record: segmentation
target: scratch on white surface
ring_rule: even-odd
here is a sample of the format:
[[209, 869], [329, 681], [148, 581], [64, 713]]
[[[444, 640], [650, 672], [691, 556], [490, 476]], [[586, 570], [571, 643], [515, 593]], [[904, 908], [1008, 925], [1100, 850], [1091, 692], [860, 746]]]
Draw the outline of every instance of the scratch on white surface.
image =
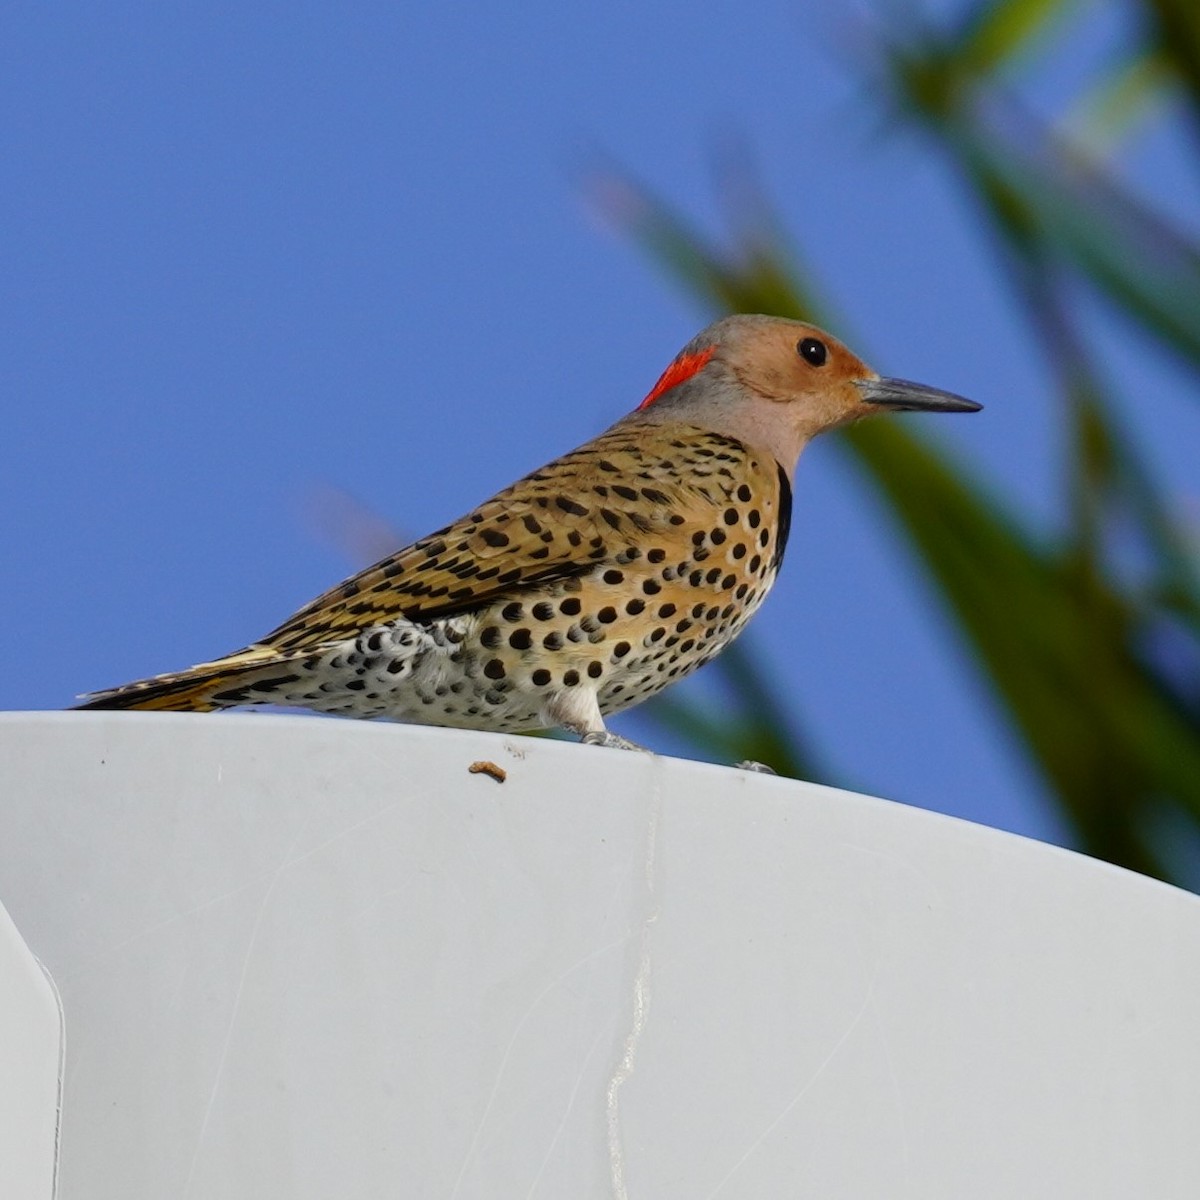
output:
[[661, 767], [656, 762], [651, 812], [647, 829], [645, 871], [647, 895], [646, 915], [642, 923], [638, 967], [634, 980], [631, 1025], [624, 1042], [623, 1053], [610, 1078], [606, 1092], [607, 1135], [612, 1187], [615, 1200], [628, 1200], [620, 1118], [620, 1091], [635, 1069], [638, 1048], [648, 1017], [651, 999], [650, 984], [652, 966], [651, 951], [651, 930], [658, 917], [656, 885], [657, 842], [661, 805]]
[[262, 920], [279, 879], [292, 863], [292, 856], [309, 823], [310, 817], [306, 817], [272, 875], [257, 909], [245, 952], [221, 1050], [219, 1055], [210, 1093], [196, 1138], [195, 1148], [183, 1189], [184, 1200], [189, 1196], [230, 1048], [249, 968]]
[[738, 1171], [745, 1164], [817, 1082], [855, 1031], [871, 1005], [879, 967], [877, 960], [862, 1003], [852, 1019], [824, 1059], [809, 1078], [780, 1112], [752, 1142], [708, 1196], [705, 1200], [714, 1200]]
[[[359, 821], [295, 858], [289, 858], [272, 869], [262, 871], [244, 882], [193, 907], [171, 915], [112, 944], [96, 949], [70, 971], [60, 973], [59, 978], [63, 983], [73, 979], [99, 959], [104, 959], [137, 942], [237, 896], [269, 878], [277, 878], [281, 871], [304, 861], [340, 838], [368, 823], [381, 814], [377, 813]], [[302, 823], [287, 853], [292, 855], [311, 820], [311, 812]]]
[[533, 1200], [542, 1177], [565, 1128], [568, 1118], [573, 1110], [578, 1093], [589, 1064], [602, 1040], [610, 1035], [611, 1026], [606, 1025], [595, 1036], [585, 1056], [561, 1117], [538, 1170], [531, 1183], [526, 1200]]
[[[381, 820], [401, 807], [402, 802], [398, 801], [387, 805], [344, 827], [304, 852], [282, 864], [285, 868], [300, 864], [342, 839], [351, 835], [369, 825]], [[292, 850], [300, 842], [299, 834], [293, 844]]]
[[347, 924], [352, 924], [380, 907], [396, 895], [407, 895], [411, 893], [411, 885], [407, 884], [385, 890], [372, 897], [370, 902], [347, 915], [344, 919]]
[[59, 1027], [56, 1100], [52, 1182], [51, 1195], [52, 1200], [58, 1197], [62, 1136], [62, 1124], [65, 1078], [66, 1040], [65, 1012], [59, 989], [53, 977], [42, 961], [35, 956], [35, 960], [51, 991], [56, 1007]]
[[623, 935], [590, 952], [565, 969], [545, 986], [531, 1002], [516, 1024], [503, 1053], [492, 1088], [477, 1126], [469, 1144], [449, 1199], [454, 1200], [458, 1195], [467, 1171], [473, 1159], [481, 1137], [499, 1093], [500, 1087], [515, 1046], [524, 1027], [546, 997], [573, 974], [600, 956], [624, 945], [629, 941], [629, 935]]
[[902, 1151], [903, 1179], [903, 1195], [910, 1195], [911, 1165], [911, 1156], [907, 1117], [907, 1109], [893, 1059], [877, 1006], [871, 1005], [872, 1021], [879, 1039], [883, 1058], [887, 1069], [896, 1108]]
[[171, 915], [114, 943], [96, 949], [70, 971], [60, 973], [59, 978], [64, 982], [73, 979], [89, 968], [95, 961], [109, 958], [125, 948], [141, 940], [152, 936], [164, 929], [201, 913], [252, 888], [274, 872], [264, 871], [243, 883], [189, 909]]
[[171, 915], [114, 943], [97, 949], [70, 970], [59, 974], [60, 983], [65, 984], [90, 968], [95, 961], [106, 958], [137, 942], [224, 902], [254, 887], [264, 879], [271, 878], [271, 887], [282, 872], [309, 859], [343, 838], [347, 837], [391, 813], [400, 805], [396, 801], [346, 826], [303, 853], [292, 857], [311, 821], [311, 813], [306, 817], [292, 841], [284, 861], [269, 871], [263, 871], [246, 881], [189, 909]]

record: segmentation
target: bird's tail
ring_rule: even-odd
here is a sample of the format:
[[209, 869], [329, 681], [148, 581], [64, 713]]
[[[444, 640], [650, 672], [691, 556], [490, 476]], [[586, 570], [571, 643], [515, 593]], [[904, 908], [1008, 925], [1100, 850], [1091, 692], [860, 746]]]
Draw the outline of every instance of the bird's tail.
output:
[[280, 663], [282, 656], [261, 647], [251, 647], [228, 657], [175, 672], [155, 676], [82, 696], [76, 710], [138, 710], [172, 712], [208, 712], [249, 702], [243, 690], [257, 678], [261, 678], [264, 668]]

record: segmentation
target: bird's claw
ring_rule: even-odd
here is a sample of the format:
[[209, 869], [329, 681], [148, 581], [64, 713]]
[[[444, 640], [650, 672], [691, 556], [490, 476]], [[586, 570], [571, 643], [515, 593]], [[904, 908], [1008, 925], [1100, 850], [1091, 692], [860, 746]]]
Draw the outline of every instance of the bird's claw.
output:
[[606, 731], [591, 731], [581, 735], [581, 744], [617, 749], [639, 751], [645, 753], [651, 753], [646, 748], [619, 735]]
[[745, 760], [735, 764], [735, 769], [775, 776], [777, 773], [774, 769], [767, 765], [753, 760]]

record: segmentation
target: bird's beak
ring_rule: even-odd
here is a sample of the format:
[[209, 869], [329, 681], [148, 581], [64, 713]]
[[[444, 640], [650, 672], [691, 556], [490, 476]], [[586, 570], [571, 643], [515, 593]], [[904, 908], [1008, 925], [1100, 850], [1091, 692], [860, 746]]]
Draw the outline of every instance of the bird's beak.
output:
[[898, 411], [975, 412], [982, 408], [981, 404], [952, 393], [901, 379], [880, 377], [875, 379], [861, 379], [855, 381], [865, 402]]

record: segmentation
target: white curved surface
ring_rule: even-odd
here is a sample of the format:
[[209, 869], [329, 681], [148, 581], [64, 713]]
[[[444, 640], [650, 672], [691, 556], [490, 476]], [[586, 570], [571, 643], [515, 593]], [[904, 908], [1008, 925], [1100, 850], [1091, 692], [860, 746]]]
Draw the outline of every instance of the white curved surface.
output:
[[54, 988], [21, 937], [4, 908], [0, 906], [0, 1196], [26, 1200], [50, 1200], [54, 1193], [60, 1080], [63, 1055], [61, 1016]]
[[[24, 714], [0, 718], [0, 897], [62, 991], [69, 1037], [60, 1190], [63, 1200], [278, 1197], [759, 1199], [778, 1196], [949, 1198], [1195, 1196], [1200, 1144], [1200, 900], [1067, 852], [917, 810], [798, 783], [650, 756], [476, 733], [253, 715]], [[503, 785], [467, 769], [479, 759], [507, 770]]]

